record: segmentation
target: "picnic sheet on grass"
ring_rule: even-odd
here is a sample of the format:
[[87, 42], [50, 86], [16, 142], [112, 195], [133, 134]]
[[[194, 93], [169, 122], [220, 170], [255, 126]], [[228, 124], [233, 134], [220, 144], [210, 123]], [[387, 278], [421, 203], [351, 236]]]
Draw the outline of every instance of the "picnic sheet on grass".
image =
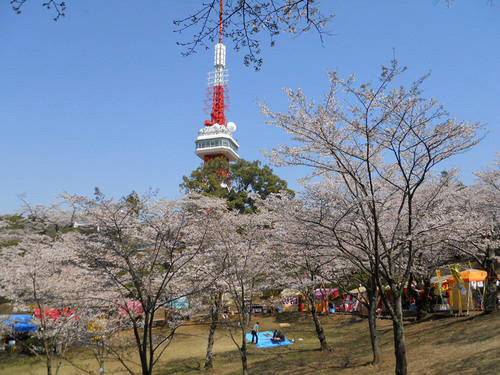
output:
[[[273, 336], [273, 331], [261, 331], [263, 332], [258, 332], [258, 344], [255, 346], [258, 348], [263, 348], [280, 346], [289, 345], [293, 343], [288, 339], [286, 337], [284, 341], [275, 343], [270, 340]], [[246, 338], [248, 342], [251, 342], [252, 337], [252, 333], [246, 333]]]

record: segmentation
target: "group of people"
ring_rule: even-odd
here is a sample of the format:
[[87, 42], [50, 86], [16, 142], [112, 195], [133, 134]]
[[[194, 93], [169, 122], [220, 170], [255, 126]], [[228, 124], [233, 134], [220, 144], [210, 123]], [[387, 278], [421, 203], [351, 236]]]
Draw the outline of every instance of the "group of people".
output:
[[[281, 330], [274, 329], [273, 336], [272, 335], [271, 341], [274, 343], [279, 343], [285, 341], [285, 336]], [[256, 322], [251, 331], [252, 337], [251, 343], [254, 343], [254, 339], [255, 340], [255, 344], [258, 344], [258, 338], [259, 326], [259, 322]]]

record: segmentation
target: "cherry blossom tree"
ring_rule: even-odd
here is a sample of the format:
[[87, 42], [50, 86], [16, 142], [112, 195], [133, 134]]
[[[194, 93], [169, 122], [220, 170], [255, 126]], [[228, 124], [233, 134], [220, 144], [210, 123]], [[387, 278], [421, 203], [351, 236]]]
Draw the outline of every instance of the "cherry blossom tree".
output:
[[213, 368], [214, 364], [215, 355], [213, 351], [214, 344], [215, 340], [215, 333], [221, 322], [221, 315], [223, 307], [223, 293], [224, 288], [220, 285], [218, 285], [218, 288], [214, 288], [208, 295], [208, 302], [209, 318], [210, 322], [206, 353], [204, 367], [207, 370]]
[[323, 268], [333, 261], [331, 253], [317, 236], [317, 232], [303, 217], [310, 215], [304, 215], [309, 208], [299, 199], [294, 199], [288, 195], [273, 195], [263, 203], [269, 211], [273, 224], [273, 230], [271, 235], [272, 243], [268, 256], [271, 271], [269, 275], [272, 281], [273, 287], [278, 289], [291, 288], [300, 291], [309, 301], [311, 316], [320, 345], [320, 351], [331, 351], [320, 320], [316, 306], [315, 290], [324, 283], [325, 279], [321, 276], [324, 272]]
[[[215, 334], [218, 327], [225, 322], [222, 320], [223, 304], [223, 297], [227, 290], [227, 286], [223, 279], [226, 262], [226, 258], [221, 256], [220, 247], [219, 232], [210, 231], [207, 237], [207, 249], [204, 253], [202, 262], [207, 279], [208, 278], [214, 281], [204, 289], [202, 294], [196, 296], [196, 300], [200, 311], [208, 312], [208, 318], [210, 322], [204, 368], [208, 370], [213, 368], [215, 356], [213, 349], [215, 341]], [[224, 212], [227, 208], [227, 200], [214, 197], [191, 193], [189, 197], [191, 204], [208, 212], [210, 220], [214, 220], [218, 217], [216, 212]], [[217, 227], [216, 220], [214, 223], [211, 222], [207, 225]]]
[[77, 341], [81, 331], [81, 327], [78, 317], [78, 310], [88, 305], [88, 288], [82, 287], [89, 285], [90, 280], [87, 274], [80, 268], [71, 264], [75, 261], [75, 254], [68, 250], [62, 241], [47, 236], [33, 234], [24, 237], [18, 245], [8, 248], [8, 253], [4, 251], [5, 270], [0, 276], [0, 294], [8, 298], [18, 310], [25, 311], [32, 310], [34, 323], [39, 327], [34, 336], [41, 344], [28, 344], [28, 350], [37, 355], [44, 356], [48, 375], [57, 375], [61, 368], [65, 353], [70, 346]]
[[[2, 247], [6, 248], [0, 255], [7, 265], [5, 273], [0, 276], [1, 290], [0, 295], [6, 295], [15, 308], [22, 311], [30, 311], [33, 315], [33, 321], [40, 328], [33, 335], [33, 339], [21, 342], [26, 349], [39, 356], [45, 356], [48, 373], [58, 374], [63, 360], [75, 365], [65, 354], [68, 348], [73, 345], [85, 346], [95, 349], [94, 354], [102, 352], [103, 345], [96, 346], [95, 334], [88, 330], [88, 322], [96, 320], [107, 312], [89, 295], [94, 283], [93, 276], [77, 265], [76, 255], [62, 238], [63, 234], [78, 230], [74, 210], [69, 210], [60, 203], [49, 206], [34, 206], [25, 201], [21, 214], [5, 216], [0, 223], [0, 235]], [[106, 333], [99, 333], [100, 343], [105, 341], [111, 331], [116, 332], [122, 328], [119, 324], [107, 325]], [[100, 360], [99, 367], [103, 365]]]
[[219, 258], [218, 263], [223, 266], [222, 273], [219, 280], [224, 284], [224, 288], [230, 296], [237, 311], [237, 325], [231, 324], [226, 324], [233, 342], [238, 349], [241, 358], [243, 375], [248, 375], [247, 343], [246, 336], [250, 329], [252, 298], [257, 292], [268, 286], [266, 282], [266, 274], [268, 267], [266, 256], [270, 227], [269, 219], [265, 213], [259, 212], [252, 214], [241, 215], [237, 212], [221, 208], [210, 210], [210, 226], [211, 230], [210, 241], [214, 249], [214, 253]]
[[395, 79], [406, 70], [393, 61], [389, 67], [383, 67], [376, 86], [369, 83], [357, 85], [353, 76], [345, 80], [339, 78], [335, 72], [330, 75], [330, 90], [322, 105], [317, 106], [312, 102], [308, 102], [302, 91], [287, 90], [291, 104], [287, 113], [272, 113], [267, 106], [262, 106], [263, 113], [269, 117], [269, 123], [283, 129], [293, 137], [294, 145], [281, 145], [270, 154], [275, 164], [291, 166], [298, 165], [311, 167], [314, 175], [333, 181], [351, 196], [352, 208], [369, 239], [371, 256], [374, 263], [373, 275], [380, 291], [388, 284], [392, 296], [390, 300], [382, 294], [393, 323], [397, 375], [407, 374], [406, 348], [402, 315], [402, 293], [413, 267], [415, 258], [421, 249], [415, 239], [424, 229], [427, 220], [425, 208], [432, 207], [435, 198], [439, 195], [439, 188], [430, 194], [427, 201], [417, 202], [416, 197], [428, 179], [433, 168], [444, 160], [475, 145], [480, 125], [454, 120], [436, 100], [421, 97], [421, 86], [426, 77], [417, 80], [407, 88], [395, 85]]
[[[330, 182], [310, 184], [306, 186], [306, 191], [301, 198], [294, 199], [286, 195], [276, 196], [264, 202], [279, 220], [285, 237], [281, 241], [286, 244], [283, 255], [283, 262], [297, 263], [290, 270], [292, 275], [304, 278], [306, 269], [311, 276], [310, 280], [314, 279], [312, 287], [318, 286], [319, 282], [328, 282], [338, 287], [345, 292], [351, 289], [353, 284], [357, 285], [362, 284], [367, 289], [368, 299], [359, 301], [368, 307], [368, 318], [373, 355], [372, 363], [378, 363], [380, 359], [380, 349], [377, 337], [376, 325], [377, 289], [376, 283], [373, 279], [374, 271], [374, 263], [371, 256], [370, 243], [362, 226], [358, 225], [356, 216], [352, 210], [352, 202], [335, 187]], [[288, 249], [289, 245], [300, 248], [300, 255], [292, 252]], [[303, 290], [295, 281], [294, 287]], [[311, 311], [315, 322], [315, 311]]]
[[[151, 375], [156, 364], [171, 342], [176, 330], [182, 322], [177, 313], [176, 301], [184, 297], [188, 298], [200, 292], [212, 282], [206, 275], [201, 260], [206, 247], [207, 234], [210, 229], [207, 225], [207, 212], [187, 201], [175, 201], [157, 200], [147, 196], [142, 197], [135, 194], [120, 200], [107, 199], [99, 192], [92, 198], [73, 195], [65, 196], [65, 200], [76, 209], [76, 213], [93, 229], [85, 233], [70, 232], [65, 237], [66, 244], [72, 248], [79, 258], [79, 265], [94, 276], [95, 298], [107, 306], [108, 311], [122, 314], [123, 318], [132, 328], [135, 346], [140, 359], [141, 374]], [[166, 309], [170, 316], [167, 332], [153, 330], [154, 316], [160, 309]], [[122, 364], [133, 375], [134, 369], [126, 364], [126, 359], [122, 357]]]

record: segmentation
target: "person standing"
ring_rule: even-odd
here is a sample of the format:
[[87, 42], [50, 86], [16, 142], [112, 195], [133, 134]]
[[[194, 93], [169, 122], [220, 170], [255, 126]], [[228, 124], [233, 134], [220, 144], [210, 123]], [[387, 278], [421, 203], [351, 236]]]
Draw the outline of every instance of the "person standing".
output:
[[258, 344], [258, 336], [259, 326], [259, 322], [255, 322], [257, 323], [253, 326], [251, 333], [252, 334], [252, 338], [251, 343], [254, 343], [254, 337], [255, 339], [255, 344]]

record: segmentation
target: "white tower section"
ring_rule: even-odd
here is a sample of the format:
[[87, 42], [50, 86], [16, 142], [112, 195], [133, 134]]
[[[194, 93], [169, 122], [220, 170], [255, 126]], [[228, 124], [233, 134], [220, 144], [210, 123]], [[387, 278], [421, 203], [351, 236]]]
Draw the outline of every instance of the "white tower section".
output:
[[213, 87], [222, 86], [226, 85], [228, 81], [228, 73], [226, 67], [226, 47], [223, 43], [219, 43], [215, 45], [214, 58], [214, 71], [208, 73], [208, 83], [209, 87]]
[[199, 130], [199, 134], [195, 142], [196, 146], [196, 150], [195, 152], [197, 156], [204, 160], [206, 156], [215, 155], [222, 155], [227, 158], [228, 161], [235, 161], [239, 160], [238, 150], [239, 145], [232, 135], [232, 134], [236, 129], [236, 125], [230, 121], [227, 126], [216, 124], [212, 126], [203, 128]]
[[220, 43], [219, 43], [215, 45], [214, 66], [217, 70], [218, 67], [225, 69], [226, 65], [226, 48], [224, 44]]

